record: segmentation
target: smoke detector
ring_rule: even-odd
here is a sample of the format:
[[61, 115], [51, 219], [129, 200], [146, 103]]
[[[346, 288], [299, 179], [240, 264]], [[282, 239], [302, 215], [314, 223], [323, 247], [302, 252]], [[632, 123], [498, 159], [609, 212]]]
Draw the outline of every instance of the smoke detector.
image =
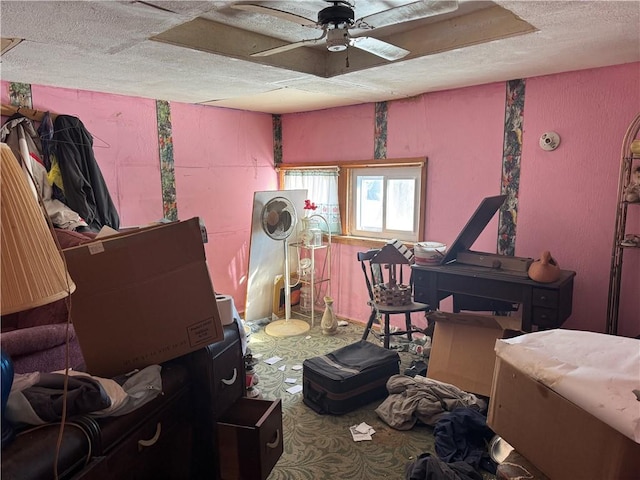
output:
[[552, 151], [559, 147], [560, 139], [559, 135], [555, 132], [546, 132], [540, 137], [539, 144], [542, 149], [546, 151]]

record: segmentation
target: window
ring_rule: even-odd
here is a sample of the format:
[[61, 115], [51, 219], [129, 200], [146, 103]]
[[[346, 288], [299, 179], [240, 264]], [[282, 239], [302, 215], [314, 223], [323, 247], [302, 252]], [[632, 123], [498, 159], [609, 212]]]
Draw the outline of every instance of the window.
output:
[[331, 167], [308, 165], [280, 166], [280, 184], [282, 189], [307, 189], [310, 200], [323, 209], [323, 215], [330, 211], [332, 233], [340, 235], [342, 231], [342, 238], [367, 239], [371, 241], [386, 241], [393, 238], [407, 242], [415, 242], [423, 240], [425, 202], [426, 194], [426, 158], [387, 160], [355, 163], [343, 163], [338, 167]]
[[338, 168], [327, 168], [291, 169], [284, 169], [281, 184], [283, 190], [303, 189], [307, 189], [307, 196], [310, 201], [316, 205], [317, 209], [313, 212], [321, 215], [326, 219], [332, 234], [342, 234], [339, 204], [338, 187]]
[[353, 235], [357, 236], [417, 241], [419, 236], [419, 225], [421, 178], [422, 168], [417, 166], [408, 167], [377, 167], [357, 168], [351, 169], [349, 190], [352, 200], [349, 204], [350, 211], [348, 232]]

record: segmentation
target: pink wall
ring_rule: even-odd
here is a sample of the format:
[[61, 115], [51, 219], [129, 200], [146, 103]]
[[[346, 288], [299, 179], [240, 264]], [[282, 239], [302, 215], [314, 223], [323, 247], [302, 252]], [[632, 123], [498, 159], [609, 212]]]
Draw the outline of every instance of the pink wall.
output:
[[[209, 242], [205, 247], [210, 272], [216, 291], [231, 295], [241, 311], [245, 302], [253, 191], [275, 189], [277, 181], [273, 166], [273, 139], [271, 115], [176, 103], [171, 103], [171, 109], [178, 215], [181, 220], [197, 216], [203, 217], [209, 233]], [[155, 100], [32, 85], [32, 108], [79, 117], [94, 138], [94, 153], [121, 219], [121, 226], [141, 225], [162, 220], [163, 214], [158, 137]], [[8, 103], [8, 83], [4, 81], [0, 85], [2, 103]]]
[[[394, 102], [389, 105], [388, 132], [388, 158], [423, 156], [428, 158], [427, 177], [427, 201], [425, 223], [425, 239], [451, 244], [484, 197], [500, 194], [500, 184], [502, 145], [503, 140], [500, 133], [503, 129], [505, 85], [501, 83], [435, 93], [404, 101]], [[496, 244], [497, 215], [479, 238], [475, 248], [495, 252]]]
[[[529, 79], [526, 88], [524, 124], [524, 139], [516, 255], [537, 257], [544, 250], [550, 250], [562, 267], [576, 271], [573, 314], [565, 326], [602, 332], [605, 328], [610, 266], [616, 210], [616, 197], [623, 137], [631, 121], [640, 110], [640, 73], [638, 63]], [[622, 307], [620, 311], [619, 333], [633, 336], [640, 334], [640, 251], [628, 250], [624, 257]], [[543, 132], [556, 131], [561, 137], [561, 143], [557, 150], [548, 153], [539, 148], [538, 141]], [[629, 208], [628, 232], [640, 232], [640, 208]]]
[[[388, 158], [428, 157], [427, 202], [425, 225], [427, 239], [451, 243], [465, 224], [483, 197], [500, 194], [502, 143], [501, 133], [503, 129], [505, 84], [494, 84], [477, 87], [436, 93], [388, 103]], [[283, 116], [283, 159], [287, 164], [307, 160], [322, 163], [373, 159], [374, 105], [366, 105]], [[338, 315], [361, 321], [368, 320], [370, 310], [365, 303], [367, 299], [363, 275], [355, 256], [362, 248], [337, 244], [333, 246], [332, 290]], [[496, 251], [497, 216], [477, 241], [476, 248], [485, 251]], [[415, 324], [424, 325], [424, 317], [416, 314]], [[450, 309], [450, 302], [444, 301], [440, 307]]]
[[[577, 271], [573, 313], [565, 327], [604, 331], [621, 141], [628, 125], [640, 108], [640, 63], [533, 78], [526, 80], [522, 161], [516, 255], [538, 257], [542, 249], [549, 249], [564, 268]], [[216, 290], [233, 295], [240, 309], [244, 305], [253, 191], [275, 189], [271, 115], [171, 103], [178, 212], [181, 219], [202, 215], [212, 239], [206, 248], [209, 266]], [[483, 197], [500, 193], [506, 84], [492, 84], [427, 94], [388, 104], [388, 158], [428, 156], [426, 238], [451, 243]], [[37, 86], [32, 87], [34, 107], [79, 116], [96, 139], [95, 154], [125, 226], [158, 221], [162, 214], [155, 104], [153, 100]], [[282, 116], [284, 161], [330, 163], [374, 158], [374, 104], [364, 105]], [[362, 273], [356, 260], [357, 247], [334, 244], [332, 279], [336, 314], [364, 321], [368, 316]], [[640, 254], [630, 250], [626, 255], [619, 333], [626, 335], [640, 334]], [[484, 231], [473, 249], [495, 252], [497, 217]], [[552, 153], [538, 148], [539, 135], [553, 129], [563, 137], [560, 147]], [[630, 209], [630, 231], [640, 232], [640, 209]], [[2, 82], [1, 100], [6, 103], [8, 83]]]
[[[158, 141], [154, 100], [77, 90], [73, 90], [33, 85], [31, 89], [33, 108], [40, 110], [48, 110], [54, 113], [77, 116], [94, 138], [94, 154], [99, 165], [120, 218], [121, 226], [134, 226], [159, 220], [163, 217], [160, 180], [160, 165], [158, 159]], [[3, 103], [8, 103], [8, 83], [2, 81], [1, 98]]]
[[[574, 293], [573, 314], [564, 326], [568, 328], [604, 331], [605, 323], [621, 143], [628, 125], [640, 108], [640, 86], [639, 63], [526, 79], [524, 108], [524, 127], [516, 250], [516, 255], [538, 258], [542, 250], [549, 249], [564, 269], [577, 271]], [[483, 197], [500, 193], [505, 107], [505, 83], [487, 85], [426, 94], [408, 100], [389, 102], [388, 125], [388, 158], [428, 156], [427, 204], [425, 222], [427, 239], [451, 243]], [[369, 159], [373, 157], [373, 110], [358, 106], [283, 116], [283, 161], [292, 163], [303, 160], [322, 162]], [[356, 261], [357, 246], [335, 245], [333, 266], [335, 310], [340, 315], [365, 321], [368, 316], [362, 274]], [[640, 332], [640, 255], [630, 250], [626, 256], [619, 334], [636, 336]], [[496, 217], [473, 246], [476, 250], [496, 252]], [[555, 152], [545, 152], [538, 147], [539, 135], [550, 130], [556, 130], [562, 137], [562, 145]], [[630, 211], [628, 232], [640, 232], [640, 211]]]
[[283, 149], [283, 161], [287, 163], [306, 162], [316, 162], [322, 164], [353, 160], [373, 158], [374, 152], [373, 144], [374, 134], [374, 104], [366, 104], [345, 108], [336, 108], [298, 114], [282, 115]]
[[254, 191], [274, 190], [278, 187], [273, 165], [272, 115], [176, 103], [171, 103], [171, 115], [173, 131], [176, 185], [176, 194], [179, 218], [183, 219], [198, 216], [204, 219], [210, 239], [205, 246], [208, 264], [216, 291], [234, 296], [237, 308], [243, 311], [245, 302]]

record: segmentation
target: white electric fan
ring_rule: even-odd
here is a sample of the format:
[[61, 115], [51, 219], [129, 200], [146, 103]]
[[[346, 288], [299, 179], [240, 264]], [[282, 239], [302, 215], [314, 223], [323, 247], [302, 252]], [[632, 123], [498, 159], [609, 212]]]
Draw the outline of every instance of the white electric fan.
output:
[[289, 199], [282, 197], [275, 197], [266, 203], [262, 211], [262, 226], [264, 231], [271, 239], [283, 242], [284, 252], [284, 280], [285, 302], [285, 319], [273, 321], [268, 324], [265, 329], [266, 333], [272, 336], [283, 337], [299, 335], [305, 333], [310, 329], [310, 325], [305, 321], [291, 318], [291, 299], [289, 265], [289, 260], [287, 240], [296, 227], [297, 220], [297, 216], [295, 208]]

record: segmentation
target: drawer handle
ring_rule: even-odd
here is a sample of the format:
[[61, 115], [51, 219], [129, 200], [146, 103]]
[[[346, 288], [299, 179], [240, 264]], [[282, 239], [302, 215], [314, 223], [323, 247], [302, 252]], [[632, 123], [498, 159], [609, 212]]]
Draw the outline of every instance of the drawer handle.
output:
[[278, 429], [277, 428], [275, 438], [273, 442], [269, 442], [265, 445], [270, 448], [275, 448], [279, 445], [280, 441], [280, 430]]
[[547, 299], [547, 297], [543, 295], [541, 297], [540, 295], [540, 300], [542, 301], [546, 301]]
[[226, 385], [231, 385], [234, 383], [235, 383], [237, 376], [237, 370], [238, 369], [234, 368], [232, 378], [228, 380], [227, 379], [223, 379], [220, 381]]
[[138, 450], [141, 451], [145, 447], [149, 447], [154, 445], [158, 440], [160, 436], [161, 432], [161, 423], [159, 422], [158, 421], [156, 431], [154, 435], [151, 439], [147, 440], [139, 440], [138, 443]]

